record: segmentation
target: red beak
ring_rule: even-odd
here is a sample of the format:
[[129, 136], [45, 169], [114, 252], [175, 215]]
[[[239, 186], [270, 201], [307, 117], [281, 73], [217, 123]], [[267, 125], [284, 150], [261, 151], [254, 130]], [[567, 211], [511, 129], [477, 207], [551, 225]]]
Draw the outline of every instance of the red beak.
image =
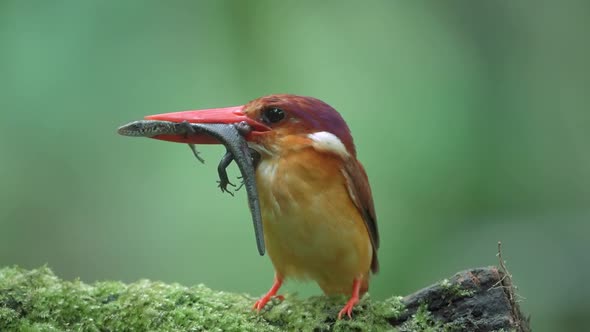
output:
[[[146, 116], [145, 120], [154, 120], [174, 122], [179, 123], [185, 121], [192, 123], [218, 123], [227, 124], [238, 123], [244, 121], [251, 126], [252, 130], [249, 134], [245, 136], [246, 140], [250, 140], [252, 136], [258, 133], [270, 130], [266, 125], [250, 118], [243, 112], [243, 106], [235, 106], [233, 107], [221, 108], [175, 112]], [[152, 137], [156, 139], [182, 143], [207, 144], [219, 144], [219, 142], [210, 136], [201, 134], [186, 137], [179, 135], [160, 135]]]

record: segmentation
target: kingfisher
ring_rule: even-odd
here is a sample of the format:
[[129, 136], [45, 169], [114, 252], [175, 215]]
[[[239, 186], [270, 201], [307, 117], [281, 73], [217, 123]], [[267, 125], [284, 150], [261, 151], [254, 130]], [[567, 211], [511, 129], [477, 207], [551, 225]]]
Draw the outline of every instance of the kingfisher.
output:
[[[221, 123], [226, 124], [247, 123], [251, 129], [244, 136], [249, 148], [256, 152], [255, 181], [257, 186], [262, 219], [264, 243], [275, 271], [274, 282], [269, 291], [254, 303], [253, 309], [259, 311], [274, 297], [284, 298], [276, 293], [286, 279], [314, 280], [326, 295], [344, 294], [350, 298], [337, 316], [340, 320], [345, 314], [352, 318], [352, 310], [364, 293], [368, 291], [370, 276], [379, 270], [377, 251], [379, 247], [379, 236], [373, 199], [367, 175], [363, 166], [357, 158], [356, 150], [349, 127], [339, 113], [326, 103], [316, 98], [287, 94], [274, 94], [255, 99], [241, 106], [177, 112], [146, 116], [147, 120], [196, 123]], [[190, 139], [190, 143], [215, 143], [210, 137], [196, 135]], [[154, 138], [177, 142], [188, 142], [173, 136], [163, 136]]]

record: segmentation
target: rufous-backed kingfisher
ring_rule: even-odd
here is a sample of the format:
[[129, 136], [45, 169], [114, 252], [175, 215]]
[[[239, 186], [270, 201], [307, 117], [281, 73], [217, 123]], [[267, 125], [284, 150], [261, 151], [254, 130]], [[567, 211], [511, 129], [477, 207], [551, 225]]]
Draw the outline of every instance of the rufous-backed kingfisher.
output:
[[[242, 106], [161, 114], [145, 117], [149, 120], [196, 123], [238, 123], [244, 121], [253, 129], [245, 136], [249, 146], [260, 155], [255, 170], [262, 217], [264, 241], [275, 270], [274, 284], [269, 291], [254, 304], [254, 309], [261, 310], [271, 298], [275, 297], [284, 280], [289, 278], [311, 279], [317, 282], [325, 294], [345, 294], [351, 297], [338, 315], [339, 319], [345, 314], [350, 317], [354, 306], [368, 289], [370, 274], [378, 272], [377, 250], [380, 244], [373, 199], [366, 172], [356, 157], [356, 151], [349, 128], [338, 112], [327, 104], [315, 98], [284, 94], [275, 94], [256, 99]], [[198, 135], [190, 139], [190, 143], [213, 143], [212, 138]], [[155, 137], [164, 140], [189, 142], [172, 137]]]

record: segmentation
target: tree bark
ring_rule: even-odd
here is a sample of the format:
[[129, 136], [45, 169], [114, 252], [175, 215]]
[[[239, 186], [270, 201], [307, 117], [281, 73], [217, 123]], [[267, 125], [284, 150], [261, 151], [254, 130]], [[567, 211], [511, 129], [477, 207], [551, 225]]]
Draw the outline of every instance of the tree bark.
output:
[[530, 331], [529, 320], [525, 319], [516, 300], [517, 296], [507, 272], [494, 267], [478, 268], [459, 272], [449, 279], [422, 289], [403, 298], [402, 302], [406, 309], [403, 313], [390, 323], [394, 326], [401, 326], [420, 310], [422, 306], [430, 313], [434, 321], [457, 326], [457, 330], [474, 331], [514, 330], [526, 332]]

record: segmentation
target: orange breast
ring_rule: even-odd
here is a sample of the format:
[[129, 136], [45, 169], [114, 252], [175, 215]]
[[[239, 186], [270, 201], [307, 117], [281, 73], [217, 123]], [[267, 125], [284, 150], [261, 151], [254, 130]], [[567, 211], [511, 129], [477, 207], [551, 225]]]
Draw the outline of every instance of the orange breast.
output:
[[266, 246], [276, 272], [287, 278], [314, 279], [327, 294], [341, 293], [350, 295], [353, 278], [361, 277], [367, 282], [372, 256], [372, 248], [368, 233], [361, 216], [350, 198], [345, 178], [341, 172], [340, 161], [337, 157], [324, 153], [319, 153], [310, 147], [292, 150], [277, 157], [269, 157], [262, 160], [257, 168], [257, 181], [260, 198]]

